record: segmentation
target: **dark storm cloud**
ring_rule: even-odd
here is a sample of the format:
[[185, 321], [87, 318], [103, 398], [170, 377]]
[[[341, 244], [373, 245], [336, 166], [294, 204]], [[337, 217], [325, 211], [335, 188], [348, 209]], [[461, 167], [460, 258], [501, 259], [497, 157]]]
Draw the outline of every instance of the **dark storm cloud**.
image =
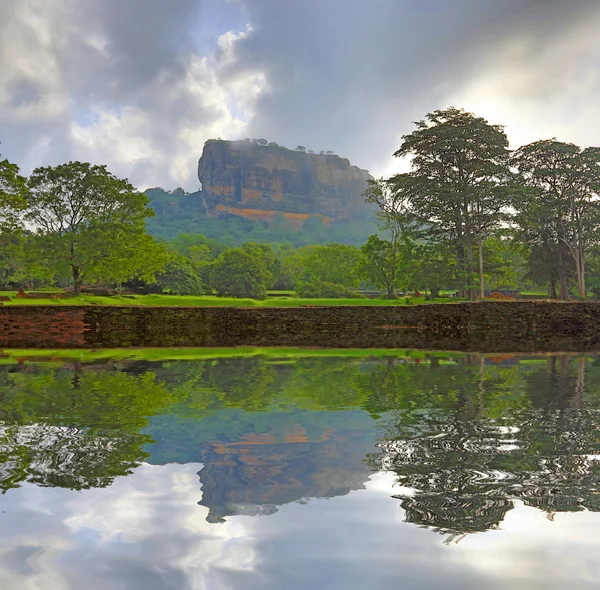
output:
[[[0, 79], [0, 128], [4, 152], [28, 171], [32, 166], [53, 163], [72, 158], [107, 162], [113, 169], [139, 183], [163, 180], [165, 186], [190, 179], [193, 187], [193, 164], [214, 125], [228, 124], [229, 116], [219, 91], [215, 72], [195, 53], [196, 31], [220, 9], [221, 2], [202, 3], [197, 0], [36, 0], [0, 0]], [[183, 160], [182, 149], [189, 149], [189, 167]]]
[[528, 47], [522, 58], [535, 62], [539, 53], [552, 46], [560, 36], [600, 11], [600, 3], [595, 0], [501, 0], [379, 0], [375, 1], [345, 0], [282, 2], [278, 0], [247, 0], [254, 31], [238, 45], [239, 57], [236, 68], [257, 67], [265, 70], [271, 91], [263, 96], [251, 124], [251, 134], [265, 136], [289, 145], [304, 144], [316, 149], [333, 149], [359, 163], [372, 167], [395, 148], [399, 135], [409, 129], [411, 121], [424, 115], [429, 109], [446, 107], [446, 97], [491, 66], [487, 61], [497, 50], [525, 39]]
[[[481, 103], [504, 124], [524, 113], [526, 128], [533, 118], [539, 128], [553, 124], [552, 133], [570, 132], [568, 139], [577, 141], [600, 122], [596, 106], [598, 65], [589, 65], [600, 49], [597, 32], [600, 4], [597, 0], [63, 0], [0, 0], [0, 135], [2, 152], [25, 169], [75, 158], [101, 162], [140, 185], [155, 184], [196, 188], [195, 163], [208, 137], [265, 137], [291, 147], [302, 144], [316, 150], [331, 149], [378, 174], [415, 118], [465, 96], [474, 82], [478, 82], [477, 106]], [[576, 101], [577, 109], [566, 108]]]

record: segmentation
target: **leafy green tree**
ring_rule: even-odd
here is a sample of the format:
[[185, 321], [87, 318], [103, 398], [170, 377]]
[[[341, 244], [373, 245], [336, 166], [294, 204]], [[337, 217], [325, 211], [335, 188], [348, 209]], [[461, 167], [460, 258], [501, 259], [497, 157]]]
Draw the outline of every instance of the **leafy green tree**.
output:
[[440, 290], [453, 284], [455, 280], [454, 271], [457, 259], [453, 256], [452, 245], [448, 240], [432, 238], [428, 240], [417, 243], [413, 257], [413, 263], [415, 278], [414, 282], [418, 285], [430, 290], [430, 295], [432, 299], [439, 297]]
[[352, 299], [362, 297], [356, 291], [340, 284], [321, 281], [319, 280], [311, 280], [307, 282], [299, 282], [296, 286], [296, 292], [299, 297], [316, 299], [329, 298], [337, 299], [344, 298]]
[[544, 247], [555, 253], [560, 285], [561, 299], [568, 299], [569, 257], [573, 260], [580, 297], [586, 297], [585, 269], [587, 252], [600, 241], [600, 148], [590, 147], [582, 150], [579, 146], [550, 139], [538, 141], [520, 148], [515, 154], [513, 162], [517, 169], [522, 183], [530, 190], [519, 193], [514, 205], [517, 211], [515, 219], [523, 239], [527, 244]]
[[397, 157], [411, 157], [413, 169], [408, 173], [398, 175], [390, 179], [396, 198], [406, 202], [414, 214], [427, 223], [436, 226], [456, 243], [458, 265], [463, 268], [470, 298], [476, 297], [473, 285], [475, 276], [474, 253], [478, 241], [482, 241], [486, 233], [499, 219], [499, 213], [508, 201], [508, 192], [500, 189], [507, 185], [509, 177], [508, 163], [509, 159], [508, 140], [502, 126], [490, 125], [485, 119], [452, 107], [447, 109], [434, 111], [416, 124], [416, 130], [405, 136], [399, 149], [393, 155]]
[[308, 246], [298, 249], [290, 258], [289, 263], [295, 278], [296, 282], [308, 283], [318, 281], [340, 285], [350, 288], [358, 288], [360, 280], [358, 273], [358, 267], [362, 260], [362, 253], [356, 246], [335, 243], [319, 246]]
[[187, 258], [179, 254], [175, 254], [169, 261], [161, 272], [156, 275], [157, 283], [167, 292], [182, 295], [201, 295], [205, 293], [205, 289], [200, 275], [195, 265]]
[[382, 287], [386, 289], [388, 298], [395, 298], [394, 292], [397, 286], [398, 278], [398, 269], [400, 262], [400, 257], [399, 248], [391, 242], [380, 238], [376, 235], [372, 235], [361, 249], [364, 255], [364, 259], [360, 267], [361, 276], [365, 278], [368, 283], [380, 288]]
[[86, 278], [91, 281], [115, 283], [121, 285], [129, 280], [140, 281], [146, 284], [152, 284], [156, 282], [156, 275], [164, 269], [171, 257], [165, 245], [157, 242], [154, 238], [145, 232], [133, 232], [119, 243], [119, 248], [112, 251], [89, 270]]
[[25, 178], [20, 175], [18, 166], [5, 159], [0, 161], [0, 235], [6, 233], [11, 233], [20, 227], [20, 213], [26, 208], [26, 183]]
[[52, 264], [58, 274], [70, 274], [73, 281], [75, 295], [80, 293], [82, 283], [88, 276], [99, 275], [98, 271], [108, 260], [113, 267], [119, 263], [129, 264], [127, 257], [127, 244], [145, 233], [145, 219], [153, 215], [153, 211], [148, 208], [148, 198], [137, 190], [126, 180], [119, 179], [107, 171], [106, 167], [78, 162], [71, 162], [60, 166], [35, 169], [28, 181], [29, 200], [26, 218], [36, 226], [39, 236], [43, 237], [48, 263]]
[[522, 260], [517, 246], [497, 236], [494, 236], [487, 239], [483, 245], [484, 249], [485, 267], [485, 277], [487, 282], [492, 285], [495, 290], [499, 291], [502, 286], [514, 288], [518, 286], [519, 278], [522, 277]]
[[273, 285], [279, 273], [279, 262], [272, 248], [269, 244], [260, 244], [253, 242], [248, 242], [242, 245], [242, 249], [247, 252], [252, 256], [260, 259], [261, 263], [267, 271], [266, 282], [267, 288], [271, 288]]
[[212, 267], [211, 278], [211, 283], [219, 296], [244, 297], [259, 299], [264, 299], [266, 295], [267, 284], [273, 277], [265, 265], [263, 260], [258, 254], [239, 248], [233, 248], [221, 254]]

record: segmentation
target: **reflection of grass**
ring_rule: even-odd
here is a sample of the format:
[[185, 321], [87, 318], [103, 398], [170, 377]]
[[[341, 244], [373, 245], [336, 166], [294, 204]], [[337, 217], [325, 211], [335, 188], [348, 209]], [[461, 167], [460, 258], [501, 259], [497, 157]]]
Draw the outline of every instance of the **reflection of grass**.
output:
[[346, 349], [280, 348], [252, 348], [240, 347], [238, 348], [141, 348], [86, 350], [51, 350], [7, 349], [0, 352], [0, 364], [11, 364], [22, 360], [34, 362], [51, 362], [65, 360], [93, 361], [105, 359], [124, 360], [183, 360], [264, 356], [276, 362], [286, 359], [293, 362], [294, 358], [309, 357], [359, 357], [366, 358], [396, 357], [414, 361], [435, 357], [442, 361], [460, 355], [461, 353], [420, 351], [401, 349]]
[[[331, 306], [348, 305], [371, 306], [405, 305], [405, 298], [400, 298], [396, 300], [374, 299], [304, 299], [296, 297], [270, 297], [263, 301], [210, 296], [146, 295], [104, 297], [91, 295], [84, 295], [57, 300], [53, 299], [16, 299], [16, 291], [3, 291], [0, 295], [8, 295], [12, 298], [10, 302], [5, 302], [4, 305], [123, 305], [154, 306], [240, 306], [244, 307], [255, 306], [283, 306], [287, 307], [310, 306]], [[434, 301], [425, 301], [424, 297], [418, 298], [413, 297], [410, 304], [431, 303], [455, 303], [462, 300], [458, 298], [441, 298]]]

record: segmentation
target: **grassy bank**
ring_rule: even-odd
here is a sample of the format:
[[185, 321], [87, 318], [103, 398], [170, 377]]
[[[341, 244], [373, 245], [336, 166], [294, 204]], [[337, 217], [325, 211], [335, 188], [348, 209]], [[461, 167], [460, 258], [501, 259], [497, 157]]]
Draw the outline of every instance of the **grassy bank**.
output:
[[398, 349], [341, 349], [285, 348], [274, 347], [268, 348], [238, 347], [236, 348], [138, 348], [87, 350], [56, 350], [8, 349], [0, 350], [0, 364], [12, 364], [26, 362], [56, 362], [74, 360], [84, 362], [107, 360], [134, 360], [157, 361], [180, 360], [204, 360], [229, 358], [263, 356], [276, 361], [310, 357], [399, 358], [416, 361], [425, 360], [434, 357], [440, 360], [448, 360], [462, 353]]
[[[16, 297], [16, 291], [0, 291], [0, 295], [10, 296], [10, 301], [3, 302], [4, 305], [117, 305], [152, 306], [231, 306], [250, 307], [254, 306], [273, 307], [328, 306], [343, 305], [377, 306], [388, 305], [406, 305], [406, 298], [400, 298], [396, 300], [378, 299], [305, 299], [294, 296], [271, 296], [264, 300], [245, 299], [211, 296], [148, 295], [117, 296], [107, 297], [84, 294], [80, 296], [61, 299], [51, 299], [51, 292], [45, 299], [20, 299]], [[434, 301], [426, 301], [424, 297], [414, 297], [410, 299], [411, 304], [422, 303], [455, 303], [462, 300], [458, 298], [441, 298]]]

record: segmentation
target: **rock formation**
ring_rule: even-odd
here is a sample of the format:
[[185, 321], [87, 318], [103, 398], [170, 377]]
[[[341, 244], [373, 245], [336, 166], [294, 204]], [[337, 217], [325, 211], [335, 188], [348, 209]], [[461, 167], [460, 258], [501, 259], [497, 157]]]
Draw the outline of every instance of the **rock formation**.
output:
[[213, 215], [232, 214], [256, 220], [270, 221], [278, 214], [300, 225], [312, 215], [321, 217], [324, 222], [364, 218], [370, 215], [371, 209], [364, 201], [363, 195], [367, 181], [370, 177], [368, 172], [350, 164], [348, 160], [335, 155], [322, 155], [290, 150], [274, 144], [267, 145], [246, 141], [209, 140], [205, 144], [202, 156], [199, 161], [198, 175], [202, 185], [201, 197], [206, 212]]

